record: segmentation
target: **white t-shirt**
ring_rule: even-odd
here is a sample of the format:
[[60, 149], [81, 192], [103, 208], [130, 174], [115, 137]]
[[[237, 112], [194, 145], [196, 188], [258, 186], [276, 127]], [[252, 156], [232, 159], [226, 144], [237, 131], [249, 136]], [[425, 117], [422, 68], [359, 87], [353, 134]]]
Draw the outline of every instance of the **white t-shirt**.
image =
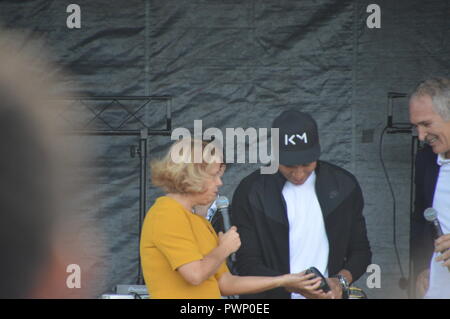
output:
[[[440, 223], [443, 233], [446, 234], [450, 233], [450, 159], [446, 159], [439, 153], [437, 162], [441, 166], [435, 191], [433, 202], [433, 208], [437, 210], [438, 214], [438, 219]], [[430, 263], [430, 281], [429, 288], [424, 298], [450, 298], [450, 272], [447, 268], [442, 266], [440, 262], [436, 262], [435, 258], [439, 255], [435, 252]]]
[[[329, 254], [329, 245], [322, 213], [315, 190], [315, 186], [316, 176], [314, 171], [303, 185], [295, 185], [287, 181], [284, 186], [282, 191], [287, 207], [287, 211], [289, 223], [289, 236], [290, 270], [291, 273], [298, 273], [303, 271], [310, 267], [314, 266], [326, 277], [328, 277], [328, 271], [327, 267]], [[304, 298], [301, 294], [292, 293], [291, 296], [294, 299]]]

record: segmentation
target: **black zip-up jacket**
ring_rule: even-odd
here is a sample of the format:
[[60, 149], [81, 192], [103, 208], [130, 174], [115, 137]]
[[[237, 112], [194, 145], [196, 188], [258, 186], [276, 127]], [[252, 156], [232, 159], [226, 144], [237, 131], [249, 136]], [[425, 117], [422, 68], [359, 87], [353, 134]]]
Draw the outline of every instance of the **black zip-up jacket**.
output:
[[[257, 170], [242, 180], [234, 193], [232, 203], [232, 222], [238, 229], [242, 244], [236, 255], [236, 268], [239, 275], [246, 276], [275, 276], [290, 273], [289, 250], [289, 227], [286, 204], [282, 192], [286, 180], [281, 173], [263, 175]], [[337, 274], [340, 270], [345, 269], [351, 272], [354, 281], [361, 277], [371, 261], [371, 252], [366, 230], [365, 220], [362, 213], [364, 204], [361, 189], [355, 177], [347, 171], [332, 164], [322, 161], [317, 161], [315, 189], [324, 218], [324, 222], [329, 244], [328, 272], [330, 276]], [[290, 298], [290, 293], [283, 288], [278, 288], [261, 293], [241, 296], [241, 298]]]
[[432, 148], [426, 144], [417, 154], [415, 166], [415, 195], [414, 210], [411, 221], [411, 229], [410, 248], [412, 261], [414, 262], [413, 272], [414, 284], [418, 275], [424, 270], [429, 268], [431, 259], [434, 251], [434, 231], [431, 223], [426, 221], [423, 215], [425, 208], [432, 207], [435, 191], [440, 169], [440, 167], [437, 163], [437, 154], [433, 153]]

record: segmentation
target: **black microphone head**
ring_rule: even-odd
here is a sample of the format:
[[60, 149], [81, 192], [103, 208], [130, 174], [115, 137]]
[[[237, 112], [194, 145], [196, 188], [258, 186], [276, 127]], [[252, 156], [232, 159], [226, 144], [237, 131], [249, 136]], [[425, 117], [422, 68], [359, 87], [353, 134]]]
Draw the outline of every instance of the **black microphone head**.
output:
[[436, 209], [429, 207], [431, 208], [427, 208], [424, 212], [424, 217], [427, 221], [432, 222], [436, 220], [437, 218], [438, 213]]
[[217, 200], [216, 201], [216, 206], [219, 210], [220, 209], [228, 208], [229, 205], [229, 201], [227, 197], [225, 196], [219, 196]]

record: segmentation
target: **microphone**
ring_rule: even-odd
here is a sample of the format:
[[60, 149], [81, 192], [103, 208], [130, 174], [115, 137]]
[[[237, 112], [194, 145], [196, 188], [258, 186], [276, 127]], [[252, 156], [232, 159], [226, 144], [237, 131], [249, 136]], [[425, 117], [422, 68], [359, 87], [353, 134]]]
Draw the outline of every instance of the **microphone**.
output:
[[[432, 208], [427, 208], [424, 212], [424, 218], [429, 222], [433, 224], [435, 231], [435, 235], [434, 239], [436, 239], [444, 235], [441, 226], [437, 217], [438, 213], [436, 209]], [[447, 266], [448, 270], [450, 271], [450, 266]]]
[[229, 202], [228, 198], [225, 196], [219, 196], [216, 201], [216, 205], [218, 212], [220, 212], [222, 216], [224, 225], [224, 230], [225, 232], [229, 230], [231, 226], [229, 212], [228, 210]]
[[443, 234], [443, 232], [440, 224], [438, 219], [437, 218], [438, 213], [436, 209], [432, 208], [427, 208], [424, 212], [424, 218], [429, 222], [433, 224], [435, 231], [435, 233], [436, 235], [434, 239], [438, 239], [437, 238], [442, 236]]
[[[223, 219], [224, 229], [225, 232], [229, 230], [231, 227], [229, 212], [228, 208], [229, 204], [229, 199], [225, 196], [219, 196], [217, 200], [216, 201], [216, 206], [219, 213], [221, 213]], [[235, 253], [234, 252], [231, 256], [232, 263], [236, 261]]]

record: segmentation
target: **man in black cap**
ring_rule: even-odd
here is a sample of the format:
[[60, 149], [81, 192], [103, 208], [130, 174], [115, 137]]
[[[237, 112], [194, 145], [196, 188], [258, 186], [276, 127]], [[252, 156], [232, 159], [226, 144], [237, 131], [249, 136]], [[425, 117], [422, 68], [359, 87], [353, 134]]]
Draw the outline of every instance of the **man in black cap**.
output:
[[311, 286], [300, 291], [289, 291], [279, 288], [258, 294], [242, 296], [244, 298], [344, 298], [350, 284], [358, 279], [366, 270], [371, 261], [371, 252], [367, 236], [365, 222], [362, 212], [364, 204], [361, 189], [355, 177], [347, 171], [330, 163], [318, 160], [321, 152], [316, 121], [306, 113], [290, 110], [284, 112], [274, 120], [272, 127], [279, 129], [279, 161], [278, 172], [274, 174], [261, 174], [259, 169], [243, 179], [234, 193], [232, 204], [233, 224], [237, 226], [242, 244], [237, 253], [236, 268], [240, 275], [272, 276], [287, 273], [299, 273], [312, 266], [316, 267], [326, 278], [332, 292], [326, 294], [315, 286]]

